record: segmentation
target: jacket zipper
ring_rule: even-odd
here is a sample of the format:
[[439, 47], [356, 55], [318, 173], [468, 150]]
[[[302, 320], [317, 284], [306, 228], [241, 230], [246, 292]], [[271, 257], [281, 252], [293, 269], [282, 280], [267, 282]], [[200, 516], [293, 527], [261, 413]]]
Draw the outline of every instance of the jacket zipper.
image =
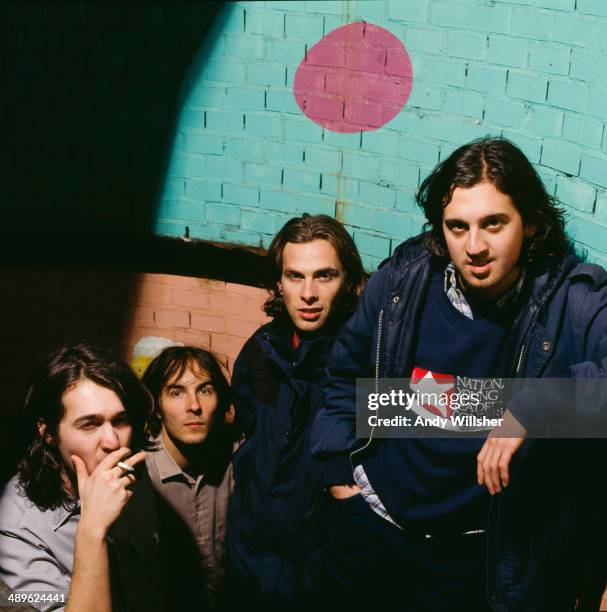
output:
[[380, 371], [380, 365], [381, 345], [383, 329], [383, 318], [384, 310], [382, 309], [379, 314], [378, 321], [378, 337], [376, 349], [375, 372], [375, 393], [379, 392], [378, 389], [378, 383]]
[[518, 359], [515, 373], [518, 374], [520, 370], [524, 353], [525, 348], [525, 344], [523, 343], [521, 347], [520, 353]]
[[[382, 309], [379, 314], [378, 319], [378, 336], [376, 350], [375, 379], [375, 391], [378, 392], [379, 385], [380, 363], [381, 348], [383, 325], [384, 310]], [[349, 457], [350, 459], [351, 471], [354, 472], [353, 461], [353, 457], [355, 454], [364, 450], [370, 445], [375, 427], [373, 427], [367, 443], [360, 448], [350, 453]]]

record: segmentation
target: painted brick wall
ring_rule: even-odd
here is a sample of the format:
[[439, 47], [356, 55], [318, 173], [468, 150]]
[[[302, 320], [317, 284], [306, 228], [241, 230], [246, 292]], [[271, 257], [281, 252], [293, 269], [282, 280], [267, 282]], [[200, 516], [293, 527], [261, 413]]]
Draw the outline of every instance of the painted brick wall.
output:
[[268, 295], [265, 290], [232, 283], [173, 275], [145, 273], [136, 275], [137, 296], [132, 305], [132, 319], [123, 345], [125, 354], [130, 357], [136, 342], [146, 336], [162, 336], [187, 344], [212, 350], [231, 373], [234, 361], [245, 342], [259, 326], [269, 320], [262, 311], [262, 305]]
[[268, 320], [261, 309], [267, 294], [263, 290], [242, 285], [173, 275], [141, 273], [94, 268], [37, 268], [15, 267], [0, 270], [0, 283], [5, 292], [0, 308], [2, 324], [0, 331], [0, 395], [2, 399], [0, 410], [4, 425], [0, 430], [0, 484], [14, 472], [13, 462], [22, 450], [16, 431], [16, 426], [31, 374], [34, 357], [44, 350], [62, 344], [88, 339], [116, 347], [127, 361], [131, 361], [134, 344], [145, 336], [160, 336], [212, 350], [231, 373], [234, 360], [244, 343], [257, 327]]
[[[8, 399], [4, 405], [22, 401], [33, 357], [46, 348], [87, 338], [117, 347], [126, 360], [130, 360], [136, 342], [144, 336], [164, 336], [179, 342], [196, 345], [213, 351], [231, 372], [234, 360], [248, 337], [262, 324], [268, 320], [261, 308], [268, 294], [262, 289], [227, 282], [165, 274], [158, 274], [90, 268], [19, 268], [2, 268], [0, 282], [11, 296], [0, 303], [0, 314], [4, 322], [0, 335], [0, 394]], [[20, 321], [27, 321], [27, 325], [16, 324]]]
[[[549, 190], [569, 208], [569, 231], [588, 252], [590, 259], [606, 264], [607, 194], [607, 138], [604, 127], [607, 114], [607, 4], [593, 0], [450, 0], [365, 0], [355, 1], [234, 2], [225, 7], [188, 75], [155, 231], [172, 236], [184, 235], [186, 225], [192, 237], [264, 247], [286, 218], [302, 212], [335, 214], [351, 230], [369, 268], [373, 268], [401, 240], [420, 231], [421, 217], [414, 204], [414, 192], [431, 167], [462, 143], [488, 134], [505, 136], [516, 142], [536, 165]], [[293, 96], [294, 73], [307, 51], [332, 29], [361, 20], [386, 28], [405, 44], [413, 65], [413, 89], [408, 103], [392, 121], [376, 131], [338, 133], [322, 128], [304, 116]]]

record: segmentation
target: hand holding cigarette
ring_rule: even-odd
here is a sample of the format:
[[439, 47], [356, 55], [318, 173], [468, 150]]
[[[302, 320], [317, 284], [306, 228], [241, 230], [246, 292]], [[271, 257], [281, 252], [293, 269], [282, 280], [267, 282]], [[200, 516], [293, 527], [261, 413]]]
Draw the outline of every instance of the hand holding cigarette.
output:
[[122, 461], [118, 461], [116, 465], [127, 472], [128, 473], [134, 474], [135, 471], [133, 467]]
[[78, 484], [78, 492], [81, 504], [81, 513], [80, 528], [93, 530], [105, 537], [109, 529], [133, 494], [129, 489], [136, 481], [134, 474], [134, 466], [145, 458], [145, 452], [141, 452], [129, 457], [130, 449], [123, 447], [107, 455], [103, 461], [89, 475], [83, 461], [78, 456], [72, 456], [72, 460], [76, 469]]

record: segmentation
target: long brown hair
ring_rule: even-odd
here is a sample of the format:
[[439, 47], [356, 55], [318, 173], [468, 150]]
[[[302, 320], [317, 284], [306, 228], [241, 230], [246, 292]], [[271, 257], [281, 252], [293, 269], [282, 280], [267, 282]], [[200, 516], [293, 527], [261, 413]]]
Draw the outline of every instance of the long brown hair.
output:
[[327, 215], [311, 215], [305, 213], [300, 217], [292, 218], [283, 226], [273, 239], [266, 256], [266, 287], [270, 294], [263, 307], [265, 312], [271, 317], [278, 318], [288, 316], [283, 298], [278, 287], [283, 267], [283, 253], [287, 243], [295, 243], [300, 244], [310, 242], [318, 239], [327, 240], [335, 249], [345, 272], [345, 282], [344, 293], [340, 311], [337, 316], [345, 316], [351, 314], [355, 309], [359, 295], [367, 279], [357, 248], [352, 238], [341, 223]]
[[[126, 410], [133, 434], [130, 447], [133, 452], [149, 448], [145, 431], [145, 424], [153, 406], [151, 396], [128, 365], [114, 353], [105, 348], [85, 343], [80, 343], [72, 346], [62, 346], [40, 356], [36, 362], [31, 384], [25, 400], [23, 425], [29, 444], [18, 469], [19, 481], [28, 498], [42, 510], [52, 509], [62, 505], [69, 507], [77, 501], [63, 488], [62, 473], [65, 467], [57, 445], [48, 440], [58, 440], [59, 425], [65, 413], [62, 401], [63, 395], [84, 379], [115, 392]], [[46, 425], [44, 435], [40, 434], [39, 423]]]
[[421, 185], [416, 197], [418, 205], [423, 209], [427, 220], [424, 229], [428, 232], [424, 238], [425, 246], [437, 256], [443, 258], [448, 257], [442, 226], [444, 208], [449, 204], [455, 188], [470, 188], [484, 181], [491, 183], [502, 193], [509, 196], [522, 218], [524, 225], [536, 227], [534, 235], [526, 240], [521, 257], [521, 264], [546, 266], [560, 258], [571, 249], [564, 227], [564, 210], [558, 206], [557, 200], [548, 194], [537, 172], [522, 151], [511, 142], [502, 138], [486, 138], [474, 141], [459, 148], [437, 166]]

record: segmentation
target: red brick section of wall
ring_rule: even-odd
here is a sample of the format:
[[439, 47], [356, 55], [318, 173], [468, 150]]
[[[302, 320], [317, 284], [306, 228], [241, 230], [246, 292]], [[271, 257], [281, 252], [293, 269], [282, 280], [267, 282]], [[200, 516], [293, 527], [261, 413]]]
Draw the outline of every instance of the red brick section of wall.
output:
[[87, 268], [5, 268], [0, 271], [1, 298], [0, 303], [0, 415], [2, 422], [0, 429], [0, 481], [14, 471], [13, 457], [21, 451], [15, 435], [16, 416], [23, 402], [34, 358], [42, 349], [89, 338], [117, 348], [130, 363], [134, 344], [143, 336], [163, 336], [214, 351], [230, 371], [242, 345], [258, 326], [267, 320], [261, 308], [267, 294], [261, 289], [217, 281], [161, 274], [155, 274]]
[[161, 336], [213, 351], [231, 371], [235, 359], [247, 338], [262, 324], [268, 321], [261, 307], [268, 294], [262, 289], [218, 281], [161, 274], [139, 274], [138, 278], [139, 290], [134, 303], [133, 316], [125, 347], [130, 358], [134, 344], [141, 338], [147, 336]]

